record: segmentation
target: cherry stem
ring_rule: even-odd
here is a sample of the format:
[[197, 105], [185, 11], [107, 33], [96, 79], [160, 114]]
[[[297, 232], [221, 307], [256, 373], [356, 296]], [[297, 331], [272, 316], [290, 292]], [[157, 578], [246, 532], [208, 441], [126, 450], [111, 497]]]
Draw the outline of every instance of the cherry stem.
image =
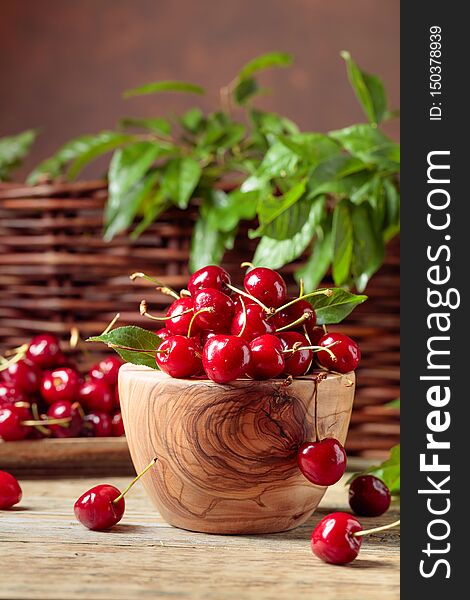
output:
[[119, 502], [128, 492], [141, 477], [149, 470], [154, 466], [158, 459], [156, 456], [151, 462], [150, 464], [146, 466], [144, 470], [135, 477], [129, 484], [121, 493], [118, 497], [113, 500], [112, 503], [115, 504]]
[[265, 305], [259, 300], [246, 292], [239, 289], [231, 285], [226, 283], [225, 285], [230, 289], [238, 294], [247, 298], [258, 304], [263, 310], [269, 314], [274, 314], [274, 309], [269, 308]]
[[118, 312], [105, 329], [101, 334], [102, 335], [104, 335], [108, 333], [113, 327], [120, 317], [120, 312], [119, 314]]
[[206, 312], [215, 313], [215, 309], [212, 307], [204, 307], [197, 311], [192, 317], [189, 324], [188, 329], [187, 337], [190, 338], [191, 336], [191, 332], [194, 321], [197, 316], [202, 313]]
[[300, 317], [293, 322], [280, 328], [276, 329], [276, 333], [278, 333], [284, 331], [301, 324], [310, 319], [313, 313], [310, 313], [306, 312], [308, 313], [303, 313]]
[[332, 360], [336, 362], [336, 357], [330, 348], [339, 342], [334, 342], [328, 347], [310, 345], [312, 346], [301, 346], [301, 342], [297, 342], [290, 348], [282, 351], [282, 353], [294, 353], [298, 351], [305, 350], [311, 350], [314, 352], [324, 351], [328, 352]]
[[245, 268], [246, 267], [251, 269], [255, 268], [254, 264], [250, 262], [246, 261], [244, 263], [243, 261], [240, 265], [241, 268]]
[[71, 421], [71, 416], [66, 418], [58, 419], [30, 420], [26, 420], [21, 422], [22, 425], [27, 426], [35, 426], [33, 427], [48, 425], [69, 425]]
[[28, 348], [28, 344], [21, 345], [18, 349], [17, 353], [11, 358], [7, 360], [4, 360], [0, 366], [0, 371], [6, 370], [8, 368], [12, 365], [20, 361], [25, 355]]
[[400, 519], [397, 520], [384, 526], [381, 526], [367, 530], [358, 531], [353, 533], [352, 536], [357, 537], [367, 535], [378, 532], [387, 530], [397, 526], [400, 525]]
[[41, 424], [33, 426], [44, 435], [46, 436], [50, 436], [51, 435], [51, 431], [42, 425], [43, 421], [43, 420], [40, 419], [37, 403], [34, 402], [31, 406], [31, 410], [34, 420], [39, 421]]
[[299, 282], [299, 297], [302, 297], [304, 294], [304, 281], [302, 277]]
[[130, 275], [129, 277], [133, 282], [137, 278], [142, 278], [147, 280], [155, 284], [157, 290], [166, 295], [172, 296], [174, 299], [179, 299], [180, 297], [175, 290], [166, 286], [161, 282], [150, 277], [144, 273], [140, 272], [137, 272]]
[[306, 299], [318, 295], [324, 295], [329, 297], [334, 293], [329, 288], [324, 290], [319, 290], [307, 294], [301, 295], [293, 300], [278, 308], [273, 312], [276, 314], [294, 304], [300, 300]]
[[156, 321], [167, 321], [180, 316], [193, 312], [192, 308], [184, 311], [175, 315], [164, 317], [157, 317], [147, 312], [147, 304], [146, 300], [142, 300], [140, 304], [140, 315]]
[[246, 306], [242, 296], [240, 296], [240, 301], [242, 305], [243, 314], [244, 318], [243, 325], [240, 331], [237, 335], [237, 337], [241, 337], [243, 334], [246, 328], [247, 322], [247, 315]]

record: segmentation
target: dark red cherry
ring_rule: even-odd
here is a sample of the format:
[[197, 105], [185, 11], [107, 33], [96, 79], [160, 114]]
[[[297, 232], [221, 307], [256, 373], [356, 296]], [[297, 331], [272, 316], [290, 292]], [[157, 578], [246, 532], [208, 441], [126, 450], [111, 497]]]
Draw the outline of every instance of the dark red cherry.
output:
[[376, 517], [381, 515], [387, 511], [391, 502], [391, 495], [389, 489], [384, 482], [375, 476], [366, 474], [356, 477], [352, 482], [349, 489], [349, 503], [352, 510], [358, 515], [368, 517]]
[[125, 434], [124, 426], [123, 422], [122, 415], [120, 412], [113, 414], [112, 423], [112, 433], [113, 437], [117, 437], [124, 436]]
[[246, 314], [242, 310], [235, 313], [231, 326], [231, 331], [232, 335], [239, 335], [248, 342], [250, 342], [257, 337], [266, 334], [274, 334], [275, 330], [275, 326], [272, 319], [268, 318], [266, 312], [257, 304], [250, 304], [246, 306]]
[[42, 377], [42, 373], [41, 369], [28, 359], [24, 359], [12, 364], [2, 372], [4, 381], [13, 383], [18, 390], [28, 395], [35, 394], [39, 389]]
[[340, 480], [346, 469], [347, 457], [344, 448], [340, 442], [333, 438], [326, 438], [322, 440], [314, 442], [306, 442], [299, 447], [297, 455], [297, 461], [299, 468], [304, 476], [313, 484], [321, 486], [329, 486], [334, 484]]
[[9, 473], [4, 471], [0, 471], [0, 510], [8, 509], [20, 502], [22, 495], [22, 490], [18, 482], [14, 476]]
[[249, 367], [250, 361], [250, 351], [247, 342], [241, 338], [233, 335], [221, 335], [213, 336], [204, 347], [202, 360], [205, 372], [210, 379], [217, 383], [226, 384], [244, 375]]
[[160, 329], [155, 331], [155, 334], [163, 341], [167, 339], [173, 335], [166, 327]]
[[89, 435], [96, 437], [107, 437], [112, 436], [112, 419], [110, 415], [105, 413], [89, 413], [84, 418], [83, 423], [82, 434]]
[[193, 302], [194, 312], [198, 313], [193, 324], [196, 323], [200, 329], [221, 332], [230, 326], [234, 313], [234, 304], [231, 298], [222, 292], [215, 289], [206, 288], [196, 291], [193, 297]]
[[335, 359], [326, 351], [320, 351], [316, 353], [317, 359], [320, 365], [327, 369], [343, 373], [354, 371], [357, 367], [361, 358], [361, 353], [357, 344], [349, 336], [339, 333], [326, 333], [320, 340], [318, 345], [329, 348], [334, 355]]
[[215, 335], [219, 335], [219, 333], [212, 331], [202, 331], [199, 335], [201, 349], [202, 347], [203, 349], [208, 340], [215, 336]]
[[109, 529], [120, 521], [124, 515], [125, 507], [125, 501], [123, 497], [117, 502], [113, 502], [122, 494], [114, 485], [102, 484], [94, 487], [86, 492], [75, 502], [74, 511], [77, 520], [89, 529], [99, 531]]
[[286, 295], [287, 291], [285, 282], [280, 274], [268, 268], [260, 267], [256, 267], [247, 273], [244, 279], [244, 287], [246, 292], [259, 300], [268, 307], [278, 308], [286, 302]]
[[50, 406], [47, 412], [48, 418], [55, 419], [70, 419], [70, 421], [63, 425], [56, 424], [48, 425], [48, 427], [54, 437], [59, 438], [65, 438], [76, 437], [79, 435], [82, 425], [82, 416], [77, 402], [73, 404], [68, 401], [57, 401]]
[[227, 290], [225, 284], [231, 284], [231, 278], [227, 271], [219, 266], [210, 265], [197, 270], [190, 278], [188, 284], [188, 289], [193, 297], [199, 289], [206, 288], [210, 288], [226, 292]]
[[[304, 375], [308, 371], [313, 359], [313, 354], [312, 350], [296, 350], [291, 353], [284, 353], [285, 365], [284, 373], [296, 377]], [[297, 332], [290, 332], [286, 331], [278, 334], [279, 338], [283, 344], [285, 350], [293, 350], [297, 344], [301, 344], [301, 347], [309, 347], [310, 343], [305, 336]]]
[[22, 424], [25, 419], [25, 415], [24, 411], [14, 405], [6, 406], [5, 404], [0, 410], [0, 439], [7, 441], [15, 441], [24, 439], [28, 435], [29, 427]]
[[7, 381], [3, 382], [0, 382], [0, 407], [14, 404], [18, 402], [26, 402], [27, 399], [24, 393], [17, 388], [15, 383]]
[[[302, 323], [312, 328], [316, 325], [316, 314], [311, 304], [306, 300], [298, 300], [298, 301], [275, 314], [272, 318], [277, 329], [286, 327], [295, 322], [303, 317], [307, 319]], [[297, 324], [292, 327], [292, 330], [302, 329], [302, 324]]]
[[96, 379], [104, 381], [111, 389], [117, 384], [119, 368], [123, 365], [123, 360], [116, 356], [108, 356], [102, 360], [90, 370], [89, 374], [92, 379]]
[[[172, 317], [170, 320], [166, 321], [166, 329], [173, 335], [179, 335], [186, 336], [188, 333], [189, 326], [193, 316], [193, 302], [192, 298], [184, 297], [177, 300], [171, 304], [166, 314], [167, 317]], [[193, 335], [199, 332], [200, 330], [197, 324], [194, 321], [191, 329], [192, 335]]]
[[115, 401], [114, 396], [106, 383], [100, 380], [92, 379], [81, 384], [78, 391], [77, 398], [80, 403], [87, 412], [93, 412], [109, 414], [113, 412]]
[[41, 384], [40, 392], [43, 399], [49, 404], [59, 401], [71, 401], [75, 400], [77, 395], [80, 384], [80, 377], [77, 372], [69, 368], [60, 368], [44, 374]]
[[325, 335], [325, 332], [322, 326], [316, 326], [312, 328], [309, 327], [307, 321], [307, 325], [305, 325], [307, 331], [306, 331], [309, 340], [313, 346], [318, 346], [321, 338]]
[[247, 370], [247, 374], [254, 379], [259, 380], [274, 378], [281, 374], [284, 370], [285, 364], [284, 357], [282, 353], [283, 347], [282, 342], [275, 336], [270, 334], [266, 334], [253, 339], [249, 345], [251, 358], [249, 366]]
[[114, 400], [115, 407], [120, 407], [120, 400], [119, 391], [119, 387], [120, 386], [116, 385], [113, 390]]
[[156, 362], [160, 369], [174, 378], [186, 378], [197, 374], [202, 371], [201, 353], [201, 349], [197, 341], [192, 338], [188, 338], [180, 335], [176, 335], [162, 342], [158, 349], [156, 356]]
[[48, 334], [40, 334], [32, 339], [26, 354], [26, 356], [29, 360], [42, 369], [55, 367], [63, 357], [58, 338], [54, 335]]
[[353, 515], [342, 512], [335, 512], [323, 518], [317, 525], [313, 531], [311, 537], [311, 548], [313, 553], [322, 560], [326, 562], [339, 565], [348, 563], [354, 560], [358, 556], [362, 541], [362, 536], [354, 536], [353, 534], [362, 530], [361, 524]]

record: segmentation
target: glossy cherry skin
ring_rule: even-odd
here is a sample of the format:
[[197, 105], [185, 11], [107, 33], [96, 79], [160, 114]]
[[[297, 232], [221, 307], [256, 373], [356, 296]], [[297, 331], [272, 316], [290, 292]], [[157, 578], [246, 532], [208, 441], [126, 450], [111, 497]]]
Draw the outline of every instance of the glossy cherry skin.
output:
[[[193, 302], [192, 298], [184, 297], [177, 300], [171, 304], [166, 314], [167, 317], [172, 317], [170, 320], [166, 321], [166, 329], [173, 335], [179, 335], [186, 336], [188, 333], [189, 326], [194, 313], [193, 310]], [[197, 323], [193, 322], [192, 328], [192, 336], [200, 331]], [[185, 314], [180, 313], [191, 310]]]
[[333, 438], [327, 438], [316, 442], [306, 442], [299, 447], [297, 454], [297, 461], [299, 468], [304, 476], [313, 484], [321, 486], [329, 486], [334, 484], [340, 480], [346, 469], [347, 459], [346, 453], [341, 443], [337, 440]]
[[[234, 303], [231, 298], [222, 292], [215, 289], [205, 288], [199, 290], [194, 294], [193, 301], [194, 312], [203, 311], [196, 315], [194, 323], [196, 323], [201, 330], [207, 330], [219, 332], [223, 332], [226, 328], [230, 326], [234, 313]], [[212, 309], [210, 311], [204, 309]]]
[[44, 374], [41, 384], [40, 392], [43, 399], [49, 404], [59, 401], [71, 401], [75, 400], [77, 395], [80, 384], [80, 377], [77, 372], [69, 368], [59, 368], [51, 372]]
[[227, 293], [228, 289], [224, 284], [231, 284], [231, 279], [229, 274], [226, 270], [218, 266], [210, 265], [197, 270], [190, 278], [188, 284], [188, 289], [193, 297], [199, 289], [206, 288], [216, 289]]
[[14, 404], [17, 402], [26, 402], [27, 398], [22, 391], [17, 388], [15, 383], [7, 381], [3, 382], [0, 382], [0, 407]]
[[279, 273], [268, 268], [260, 267], [256, 267], [247, 273], [244, 279], [244, 285], [245, 291], [262, 302], [268, 307], [278, 308], [286, 302], [287, 287], [284, 280]]
[[0, 510], [8, 509], [20, 502], [22, 495], [22, 490], [18, 482], [14, 476], [9, 473], [4, 471], [0, 471]]
[[109, 356], [102, 360], [90, 370], [89, 374], [92, 379], [96, 379], [104, 381], [111, 389], [117, 384], [119, 368], [123, 365], [123, 360], [116, 356]]
[[328, 352], [322, 351], [317, 352], [317, 359], [320, 365], [327, 369], [343, 373], [354, 371], [357, 367], [361, 358], [361, 353], [357, 344], [349, 337], [340, 333], [326, 333], [319, 341], [319, 346], [330, 348], [337, 360], [333, 359]]
[[68, 401], [57, 401], [50, 406], [47, 412], [47, 416], [52, 419], [71, 419], [67, 425], [49, 425], [48, 427], [54, 437], [59, 438], [64, 438], [77, 437], [81, 429], [83, 419], [79, 409], [78, 403], [73, 404]]
[[104, 381], [100, 380], [92, 379], [81, 384], [78, 391], [77, 398], [80, 403], [86, 411], [110, 414], [114, 411], [115, 400], [114, 395]]
[[114, 486], [107, 484], [102, 484], [94, 487], [83, 494], [74, 504], [74, 512], [78, 521], [90, 530], [100, 531], [109, 529], [120, 521], [124, 515], [125, 507], [125, 501], [123, 497], [116, 503], [112, 502], [120, 496], [121, 492]]
[[249, 366], [246, 374], [256, 380], [262, 380], [276, 377], [284, 371], [285, 365], [284, 357], [282, 353], [283, 347], [282, 342], [275, 336], [270, 334], [266, 334], [253, 339], [249, 345], [251, 358]]
[[[313, 359], [313, 350], [297, 350], [294, 352], [284, 354], [285, 362], [285, 367], [284, 372], [293, 377], [301, 376], [307, 373]], [[283, 342], [284, 350], [293, 349], [295, 344], [301, 343], [301, 347], [307, 347], [311, 345], [305, 336], [297, 332], [290, 332], [286, 331], [278, 334], [279, 339]]]
[[119, 437], [125, 435], [124, 425], [123, 423], [122, 414], [119, 412], [113, 415], [112, 422], [112, 433], [113, 437]]
[[362, 475], [355, 478], [352, 482], [349, 489], [349, 503], [352, 510], [357, 514], [361, 516], [372, 517], [380, 516], [388, 510], [391, 502], [391, 495], [389, 489], [382, 480], [372, 475]]
[[246, 305], [246, 315], [242, 310], [235, 313], [231, 326], [231, 334], [238, 336], [241, 332], [241, 337], [247, 341], [250, 342], [257, 337], [266, 334], [274, 334], [275, 330], [275, 326], [272, 319], [268, 319], [265, 311], [257, 304]]
[[33, 338], [30, 343], [26, 356], [29, 360], [42, 369], [51, 368], [59, 364], [60, 361], [63, 360], [63, 355], [60, 349], [59, 341], [56, 336], [49, 334], [42, 334]]
[[41, 369], [28, 359], [23, 359], [11, 365], [2, 372], [4, 381], [7, 382], [13, 383], [18, 390], [28, 395], [35, 394], [39, 389], [42, 377], [42, 373]]
[[322, 560], [328, 563], [340, 565], [349, 563], [357, 557], [362, 543], [362, 536], [355, 537], [353, 534], [362, 530], [361, 524], [353, 515], [342, 512], [335, 512], [323, 518], [317, 525], [313, 531], [311, 537], [311, 548], [313, 553]]
[[221, 335], [213, 336], [204, 347], [202, 359], [204, 369], [208, 377], [215, 382], [221, 384], [226, 384], [242, 376], [247, 372], [250, 362], [250, 352], [249, 347], [246, 341], [239, 337], [231, 335]]
[[160, 369], [174, 378], [187, 378], [202, 372], [201, 352], [202, 351], [197, 341], [192, 338], [188, 338], [184, 336], [176, 335], [162, 342], [158, 349], [156, 356], [156, 362]]
[[155, 331], [155, 334], [163, 341], [167, 339], [173, 335], [166, 327], [160, 329]]
[[110, 415], [105, 413], [88, 413], [83, 420], [84, 427], [82, 429], [82, 434], [97, 437], [108, 437], [112, 436], [112, 419]]
[[21, 410], [13, 405], [10, 406], [3, 406], [0, 410], [0, 439], [7, 441], [16, 441], [24, 439], [28, 434], [29, 428], [21, 424], [25, 419], [25, 415], [23, 410]]
[[[312, 328], [316, 326], [316, 314], [311, 304], [306, 300], [298, 300], [297, 302], [277, 313], [272, 317], [277, 330], [278, 329], [285, 327], [305, 316], [306, 320], [304, 324]], [[303, 324], [292, 326], [292, 330], [296, 330], [301, 328]]]

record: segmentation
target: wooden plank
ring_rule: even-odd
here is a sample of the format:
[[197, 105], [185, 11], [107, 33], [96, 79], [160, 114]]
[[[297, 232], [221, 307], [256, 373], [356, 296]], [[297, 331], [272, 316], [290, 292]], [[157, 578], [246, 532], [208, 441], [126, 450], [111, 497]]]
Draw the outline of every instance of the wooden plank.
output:
[[[311, 555], [309, 539], [312, 528], [327, 512], [346, 509], [346, 489], [342, 482], [329, 489], [316, 513], [302, 526], [287, 533], [253, 536], [221, 536], [192, 533], [166, 525], [138, 485], [127, 497], [127, 511], [122, 522], [110, 532], [92, 532], [83, 528], [73, 517], [73, 501], [85, 490], [102, 481], [95, 479], [28, 481], [23, 482], [24, 499], [17, 509], [0, 514], [0, 540], [3, 554], [8, 557], [8, 577], [4, 577], [0, 586], [0, 599], [47, 598], [51, 600], [97, 599], [129, 600], [136, 597], [218, 600], [310, 600], [314, 597], [324, 600], [395, 600], [399, 598], [399, 530], [394, 530], [373, 535], [365, 539], [358, 559], [349, 566], [339, 567], [325, 564]], [[397, 518], [398, 508], [395, 504], [387, 514], [375, 519], [362, 519], [364, 526], [371, 527], [393, 521]], [[108, 482], [122, 489], [128, 481], [124, 478], [110, 478]]]

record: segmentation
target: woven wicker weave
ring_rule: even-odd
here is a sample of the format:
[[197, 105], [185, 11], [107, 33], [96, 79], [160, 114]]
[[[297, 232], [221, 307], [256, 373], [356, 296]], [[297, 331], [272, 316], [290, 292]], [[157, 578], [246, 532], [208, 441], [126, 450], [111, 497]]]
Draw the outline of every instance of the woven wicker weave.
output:
[[[145, 297], [154, 313], [168, 306], [168, 297], [155, 293], [145, 281], [130, 282], [128, 276], [135, 271], [145, 271], [174, 288], [184, 287], [188, 277], [188, 259], [191, 233], [197, 211], [168, 211], [133, 243], [127, 236], [119, 236], [107, 243], [102, 240], [102, 211], [107, 195], [106, 182], [99, 181], [29, 187], [17, 184], [0, 184], [0, 351], [22, 344], [37, 332], [54, 332], [66, 341], [73, 326], [77, 326], [83, 338], [101, 332], [118, 311], [121, 315], [120, 323], [144, 323], [138, 312], [139, 301]], [[399, 243], [396, 239], [389, 247], [385, 263], [368, 287], [369, 301], [357, 309], [342, 326], [333, 327], [353, 336], [361, 346], [363, 358], [358, 374], [358, 387], [348, 444], [349, 452], [364, 455], [383, 455], [399, 438], [399, 411], [382, 406], [399, 395]], [[240, 273], [239, 264], [252, 256], [256, 242], [248, 240], [245, 230], [240, 232], [234, 251], [227, 254], [223, 265], [232, 273]], [[284, 275], [292, 286], [295, 264], [284, 268]], [[104, 352], [97, 345], [92, 352]]]

